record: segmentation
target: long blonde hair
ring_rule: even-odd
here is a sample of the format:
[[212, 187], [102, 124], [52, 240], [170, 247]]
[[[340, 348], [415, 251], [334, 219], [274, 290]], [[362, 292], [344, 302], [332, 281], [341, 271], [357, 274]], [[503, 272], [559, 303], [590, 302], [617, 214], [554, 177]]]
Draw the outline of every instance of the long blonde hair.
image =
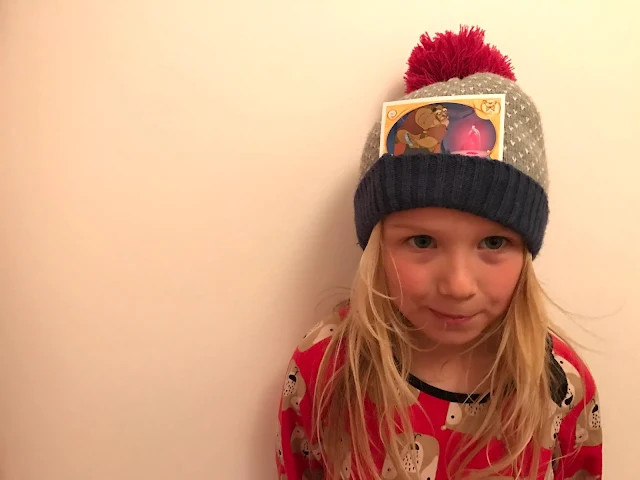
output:
[[[377, 434], [384, 447], [384, 452], [395, 466], [400, 479], [409, 479], [402, 466], [403, 449], [413, 438], [409, 407], [414, 399], [407, 380], [412, 348], [411, 325], [399, 313], [388, 293], [382, 258], [382, 225], [378, 224], [373, 231], [361, 259], [351, 292], [348, 312], [330, 341], [320, 367], [313, 410], [313, 436], [318, 439], [320, 450], [330, 478], [348, 478], [351, 464], [362, 478], [378, 480], [382, 477], [374, 462], [372, 447], [377, 444], [371, 436]], [[535, 275], [530, 254], [525, 251], [525, 262], [508, 311], [496, 327], [500, 336], [495, 361], [487, 376], [488, 390], [478, 395], [478, 401], [490, 393], [485, 419], [466, 445], [461, 445], [449, 467], [456, 470], [449, 475], [453, 478], [483, 478], [512, 466], [516, 479], [528, 478], [522, 462], [526, 450], [533, 454], [533, 462], [527, 469], [535, 479], [540, 469], [539, 460], [543, 435], [549, 434], [550, 372], [546, 345], [549, 331], [564, 338], [553, 324], [545, 307], [545, 295]], [[487, 446], [490, 438], [501, 438], [506, 453], [502, 459], [481, 471], [467, 469], [470, 460]], [[376, 421], [379, 426], [379, 432], [371, 432], [371, 419], [366, 416], [365, 397], [376, 406]]]

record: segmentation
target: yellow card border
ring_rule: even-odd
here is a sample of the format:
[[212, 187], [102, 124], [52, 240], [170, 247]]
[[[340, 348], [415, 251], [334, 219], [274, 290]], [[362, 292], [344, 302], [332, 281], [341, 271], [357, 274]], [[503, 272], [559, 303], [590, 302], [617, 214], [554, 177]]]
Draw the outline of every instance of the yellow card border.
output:
[[501, 94], [487, 94], [457, 95], [403, 100], [384, 102], [382, 106], [381, 124], [379, 154], [381, 156], [388, 152], [386, 150], [386, 143], [387, 136], [394, 124], [389, 125], [388, 120], [392, 120], [395, 118], [400, 118], [409, 111], [419, 107], [436, 103], [456, 103], [467, 104], [458, 100], [471, 101], [493, 100], [496, 99], [500, 100], [501, 106], [498, 125], [492, 121], [500, 139], [496, 160], [503, 161], [504, 144], [505, 140], [504, 136], [506, 107], [506, 93]]

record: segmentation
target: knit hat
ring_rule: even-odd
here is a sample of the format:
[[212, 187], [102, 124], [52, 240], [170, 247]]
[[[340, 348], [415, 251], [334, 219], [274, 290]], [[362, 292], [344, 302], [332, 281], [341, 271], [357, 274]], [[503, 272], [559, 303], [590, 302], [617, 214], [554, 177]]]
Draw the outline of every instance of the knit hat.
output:
[[541, 248], [548, 219], [548, 178], [544, 140], [540, 116], [533, 102], [516, 83], [509, 59], [484, 41], [484, 30], [462, 26], [458, 34], [449, 31], [431, 38], [425, 32], [411, 54], [405, 76], [406, 95], [397, 101], [383, 103], [382, 118], [370, 131], [361, 158], [361, 176], [354, 198], [356, 230], [359, 244], [364, 250], [374, 226], [387, 215], [398, 211], [431, 206], [456, 209], [483, 217], [508, 227], [521, 235], [534, 259]]

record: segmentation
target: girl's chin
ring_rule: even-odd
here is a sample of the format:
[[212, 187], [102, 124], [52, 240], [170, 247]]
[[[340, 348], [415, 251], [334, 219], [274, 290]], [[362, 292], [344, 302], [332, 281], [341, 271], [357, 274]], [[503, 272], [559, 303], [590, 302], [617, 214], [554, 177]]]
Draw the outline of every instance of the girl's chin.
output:
[[432, 344], [454, 346], [466, 346], [474, 342], [479, 340], [484, 336], [484, 332], [488, 330], [488, 325], [479, 318], [473, 318], [469, 320], [464, 320], [457, 322], [425, 321], [422, 325], [413, 323], [418, 329], [420, 335], [424, 336], [428, 343]]
[[481, 338], [482, 331], [470, 330], [456, 330], [429, 332], [431, 331], [422, 330], [429, 342], [444, 346], [466, 346]]

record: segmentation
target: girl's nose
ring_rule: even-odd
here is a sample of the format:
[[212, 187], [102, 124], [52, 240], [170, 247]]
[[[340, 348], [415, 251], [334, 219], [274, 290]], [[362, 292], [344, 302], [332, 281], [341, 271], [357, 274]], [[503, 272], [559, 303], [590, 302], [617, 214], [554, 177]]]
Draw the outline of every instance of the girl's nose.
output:
[[477, 292], [477, 281], [468, 261], [458, 255], [450, 259], [442, 264], [442, 268], [437, 278], [437, 285], [438, 291], [441, 295], [459, 299], [466, 299], [474, 296]]

